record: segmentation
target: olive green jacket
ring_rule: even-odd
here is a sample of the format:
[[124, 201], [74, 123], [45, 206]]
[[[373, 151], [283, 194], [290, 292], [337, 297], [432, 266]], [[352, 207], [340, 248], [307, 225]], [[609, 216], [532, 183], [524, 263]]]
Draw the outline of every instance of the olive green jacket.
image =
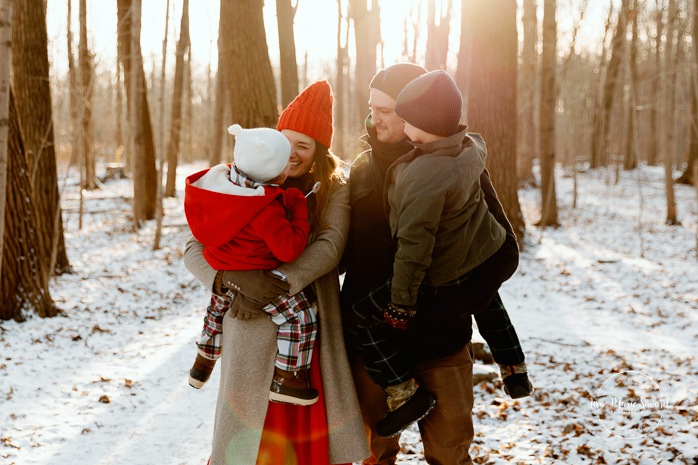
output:
[[486, 146], [480, 134], [468, 133], [464, 125], [460, 132], [445, 139], [424, 144], [415, 144], [415, 149], [397, 160], [388, 171], [385, 201], [392, 233], [398, 244], [393, 270], [391, 302], [399, 305], [414, 306], [417, 300], [417, 290], [421, 284], [439, 286], [460, 277], [483, 262], [500, 248], [505, 238], [505, 230], [490, 213], [480, 186], [480, 176], [485, 168]]

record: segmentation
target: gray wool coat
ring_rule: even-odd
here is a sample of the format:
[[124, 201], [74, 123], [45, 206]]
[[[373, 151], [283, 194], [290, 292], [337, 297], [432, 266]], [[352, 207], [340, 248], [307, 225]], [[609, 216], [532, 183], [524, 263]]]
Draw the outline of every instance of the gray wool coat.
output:
[[[308, 246], [298, 259], [278, 267], [286, 275], [291, 286], [290, 294], [295, 294], [311, 283], [316, 294], [319, 326], [319, 346], [323, 387], [329, 432], [329, 453], [331, 464], [361, 461], [370, 455], [344, 344], [339, 301], [339, 283], [337, 267], [347, 239], [349, 224], [349, 186], [344, 184], [334, 189], [323, 217], [324, 223], [330, 225], [311, 238]], [[277, 326], [267, 318], [239, 320], [226, 315], [223, 326], [223, 354], [220, 360], [221, 377], [215, 417], [211, 465], [255, 465], [269, 399], [269, 389], [274, 369]], [[210, 267], [203, 256], [203, 246], [192, 236], [185, 246], [184, 261], [186, 268], [209, 289], [213, 288], [216, 271]]]

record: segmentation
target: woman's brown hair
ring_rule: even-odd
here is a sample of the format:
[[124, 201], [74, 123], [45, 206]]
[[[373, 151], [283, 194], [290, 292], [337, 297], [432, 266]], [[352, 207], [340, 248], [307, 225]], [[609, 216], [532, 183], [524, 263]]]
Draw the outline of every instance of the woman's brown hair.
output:
[[312, 233], [316, 234], [326, 226], [321, 220], [332, 193], [339, 183], [344, 183], [343, 161], [331, 152], [328, 147], [315, 140], [315, 148], [312, 167], [308, 172], [296, 178], [288, 178], [284, 187], [294, 187], [305, 193], [309, 192], [317, 181], [321, 183], [318, 192], [308, 197], [308, 218]]

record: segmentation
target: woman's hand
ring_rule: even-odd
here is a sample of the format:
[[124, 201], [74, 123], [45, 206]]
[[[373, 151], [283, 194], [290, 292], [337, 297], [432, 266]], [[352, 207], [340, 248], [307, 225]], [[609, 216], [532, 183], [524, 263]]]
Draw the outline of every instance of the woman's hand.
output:
[[291, 285], [269, 271], [259, 270], [246, 270], [242, 271], [224, 271], [222, 278], [222, 285], [237, 294], [243, 294], [249, 299], [260, 305], [260, 309], [277, 296], [288, 293]]

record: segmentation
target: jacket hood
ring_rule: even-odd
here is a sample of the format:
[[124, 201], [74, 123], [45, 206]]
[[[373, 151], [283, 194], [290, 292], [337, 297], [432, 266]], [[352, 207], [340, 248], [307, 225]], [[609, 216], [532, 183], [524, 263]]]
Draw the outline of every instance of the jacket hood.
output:
[[230, 165], [218, 165], [218, 166], [200, 171], [187, 177], [185, 181], [185, 192], [184, 207], [187, 220], [192, 233], [197, 240], [206, 246], [219, 246], [228, 242], [264, 208], [281, 195], [283, 201], [283, 190], [276, 186], [261, 186], [255, 189], [243, 187], [232, 183], [228, 178]]

